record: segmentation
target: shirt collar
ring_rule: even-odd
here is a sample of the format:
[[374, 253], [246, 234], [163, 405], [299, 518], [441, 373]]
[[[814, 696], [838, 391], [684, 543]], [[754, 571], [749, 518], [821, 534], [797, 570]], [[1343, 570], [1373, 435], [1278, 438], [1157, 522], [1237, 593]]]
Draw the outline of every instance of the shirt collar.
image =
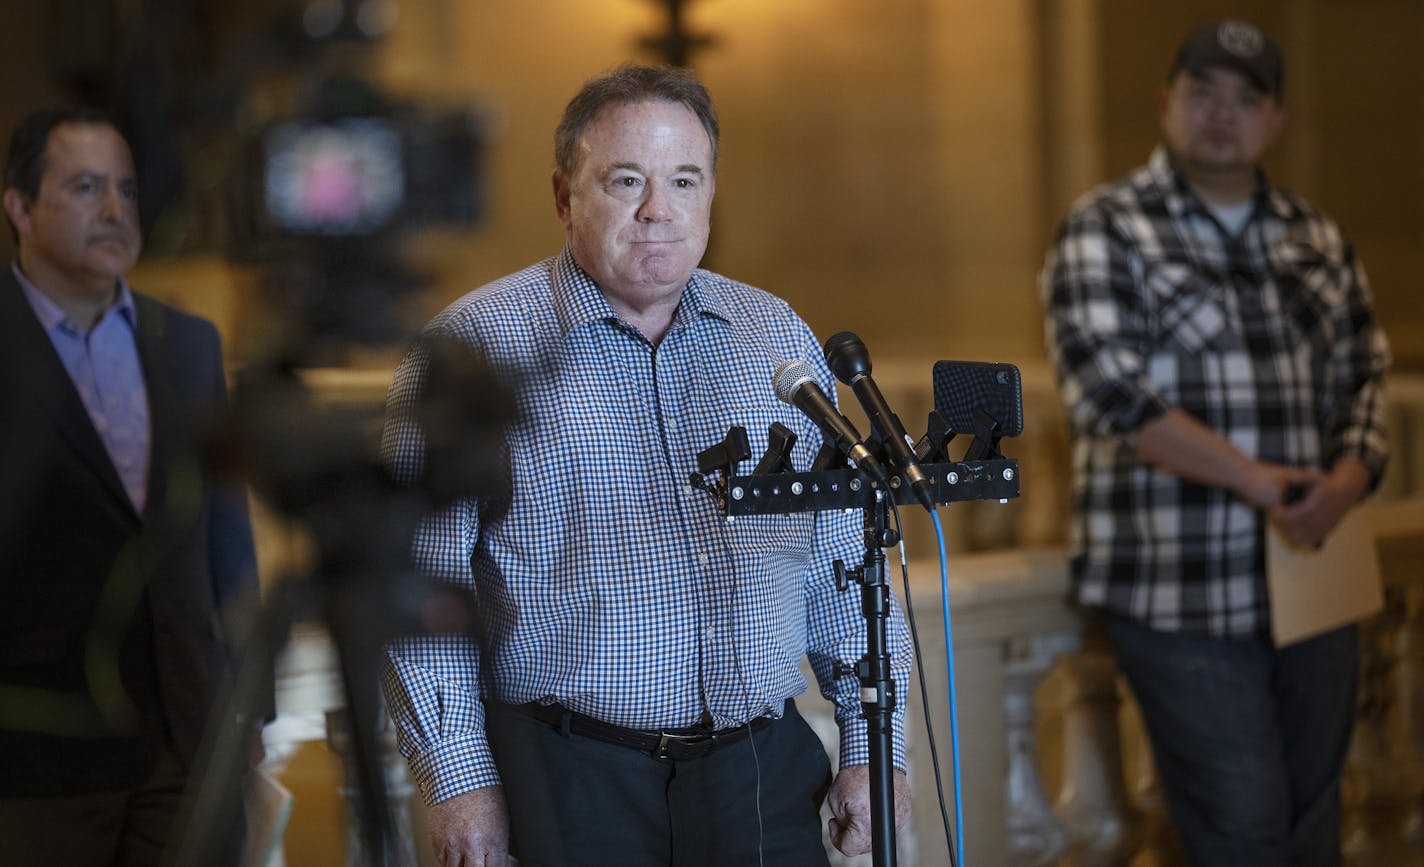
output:
[[[594, 280], [575, 261], [570, 250], [566, 246], [554, 262], [552, 270], [553, 299], [561, 330], [564, 335], [588, 323], [598, 321], [617, 320], [618, 316]], [[726, 303], [715, 280], [710, 279], [707, 272], [696, 268], [683, 290], [673, 323], [673, 328], [684, 327], [701, 315], [710, 315], [729, 320]]]
[[[1205, 213], [1206, 208], [1174, 165], [1165, 146], [1160, 143], [1153, 151], [1148, 162], [1148, 172], [1162, 195], [1165, 206], [1173, 217], [1180, 217], [1192, 210]], [[1267, 209], [1284, 220], [1292, 217], [1293, 209], [1289, 201], [1282, 193], [1271, 186], [1263, 170], [1258, 168], [1252, 199], [1259, 208]]]
[[[46, 333], [50, 333], [57, 328], [62, 328], [72, 333], [83, 334], [58, 304], [31, 282], [20, 267], [18, 261], [13, 261], [11, 269], [22, 291]], [[118, 291], [114, 301], [100, 318], [100, 322], [111, 310], [117, 310], [132, 329], [136, 329], [137, 312], [131, 291], [124, 278], [118, 278]]]

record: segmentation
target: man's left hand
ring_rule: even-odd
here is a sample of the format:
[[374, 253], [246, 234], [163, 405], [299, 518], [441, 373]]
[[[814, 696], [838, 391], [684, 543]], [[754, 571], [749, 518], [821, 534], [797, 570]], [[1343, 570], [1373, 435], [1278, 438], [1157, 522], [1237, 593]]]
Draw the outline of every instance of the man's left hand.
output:
[[[828, 795], [828, 803], [833, 815], [828, 824], [832, 842], [839, 851], [848, 856], [856, 856], [870, 851], [872, 844], [871, 811], [869, 786], [870, 772], [868, 764], [843, 767], [836, 776]], [[893, 773], [895, 828], [897, 832], [904, 827], [911, 815], [911, 795], [907, 775], [896, 768]]]
[[1368, 488], [1370, 477], [1363, 465], [1351, 459], [1344, 459], [1305, 490], [1303, 496], [1295, 502], [1276, 506], [1269, 510], [1270, 518], [1290, 544], [1307, 549], [1319, 547], [1352, 507], [1356, 506]]

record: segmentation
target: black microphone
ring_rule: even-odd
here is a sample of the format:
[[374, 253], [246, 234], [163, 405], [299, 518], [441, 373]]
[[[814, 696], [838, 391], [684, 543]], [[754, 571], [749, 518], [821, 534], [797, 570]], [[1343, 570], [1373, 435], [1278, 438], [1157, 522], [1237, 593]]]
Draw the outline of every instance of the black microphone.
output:
[[824, 349], [827, 364], [838, 379], [851, 387], [862, 405], [874, 429], [886, 443], [888, 452], [924, 507], [932, 513], [934, 509], [933, 484], [920, 467], [912, 448], [912, 443], [897, 416], [892, 412], [871, 376], [871, 362], [865, 345], [855, 333], [841, 332], [827, 339]]
[[862, 443], [860, 435], [849, 421], [842, 416], [821, 388], [810, 364], [802, 360], [790, 360], [779, 365], [774, 374], [773, 385], [777, 397], [784, 402], [798, 408], [861, 470], [883, 487], [888, 488], [888, 476], [881, 464]]

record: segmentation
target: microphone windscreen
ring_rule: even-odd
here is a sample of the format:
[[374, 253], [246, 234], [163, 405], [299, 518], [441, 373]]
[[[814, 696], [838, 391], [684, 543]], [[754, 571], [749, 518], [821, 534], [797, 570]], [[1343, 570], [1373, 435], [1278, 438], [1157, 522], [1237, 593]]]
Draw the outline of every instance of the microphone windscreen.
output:
[[804, 382], [810, 381], [819, 388], [814, 369], [808, 362], [798, 359], [785, 361], [777, 367], [773, 377], [773, 387], [778, 398], [787, 404], [795, 405], [794, 397], [797, 391]]
[[824, 357], [829, 367], [838, 380], [848, 385], [852, 383], [858, 376], [869, 375], [872, 371], [868, 350], [862, 340], [853, 332], [844, 331], [833, 335], [824, 343]]

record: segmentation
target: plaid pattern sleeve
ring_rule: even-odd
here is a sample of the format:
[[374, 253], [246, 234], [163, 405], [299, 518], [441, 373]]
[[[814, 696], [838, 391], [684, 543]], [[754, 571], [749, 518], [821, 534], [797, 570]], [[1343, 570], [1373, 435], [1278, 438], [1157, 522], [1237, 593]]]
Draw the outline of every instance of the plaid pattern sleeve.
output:
[[1344, 304], [1335, 312], [1346, 338], [1336, 342], [1330, 364], [1330, 379], [1338, 391], [1339, 412], [1327, 441], [1326, 467], [1345, 457], [1360, 461], [1371, 473], [1372, 488], [1377, 485], [1384, 471], [1388, 452], [1386, 427], [1387, 407], [1384, 390], [1384, 374], [1392, 358], [1382, 330], [1375, 323], [1370, 289], [1363, 267], [1355, 257], [1352, 249], [1346, 246], [1341, 270], [1350, 277], [1343, 286]]
[[[822, 439], [814, 423], [775, 398], [771, 375], [781, 362], [795, 358], [813, 364], [828, 394], [836, 393], [813, 334], [784, 301], [702, 269], [693, 274], [667, 335], [655, 346], [617, 317], [600, 292], [566, 253], [458, 299], [429, 328], [475, 346], [501, 380], [517, 384], [518, 420], [503, 437], [512, 496], [496, 510], [466, 501], [426, 517], [411, 547], [415, 568], [474, 591], [478, 640], [417, 638], [390, 644], [383, 684], [402, 748], [428, 803], [499, 781], [484, 733], [484, 702], [552, 701], [614, 725], [651, 730], [704, 724], [723, 729], [782, 712], [785, 701], [808, 688], [798, 663], [808, 657], [823, 694], [834, 701], [843, 732], [842, 765], [868, 761], [855, 677], [834, 677], [833, 662], [857, 660], [865, 645], [857, 595], [835, 590], [831, 561], [860, 561], [859, 517], [832, 513], [753, 516], [727, 522], [709, 495], [687, 483], [699, 452], [723, 439], [733, 424], [746, 428], [754, 455], [766, 450], [769, 425], [779, 421], [798, 435], [792, 462], [807, 468]], [[382, 450], [396, 477], [409, 482], [423, 472], [422, 437], [411, 412], [426, 366], [418, 348], [401, 365], [391, 391]], [[907, 683], [911, 646], [898, 606], [890, 622], [895, 677]], [[895, 719], [895, 761], [904, 768], [903, 703]]]
[[1390, 352], [1375, 320], [1364, 272], [1335, 224], [1308, 205], [1259, 179], [1249, 218], [1237, 233], [1231, 233], [1188, 189], [1160, 147], [1139, 171], [1084, 196], [1067, 215], [1040, 277], [1047, 340], [1072, 430], [1075, 511], [1070, 529], [1071, 571], [1075, 598], [1155, 629], [1225, 636], [1249, 635], [1268, 629], [1261, 516], [1227, 491], [1194, 483], [1136, 461], [1134, 436], [1144, 423], [1172, 406], [1202, 420], [1254, 459], [1290, 465], [1327, 468], [1344, 456], [1360, 460], [1378, 480], [1386, 460], [1383, 383]]
[[1133, 251], [1130, 238], [1112, 224], [1112, 213], [1096, 203], [1087, 203], [1072, 212], [1060, 230], [1056, 246], [1049, 253], [1042, 277], [1049, 346], [1059, 374], [1060, 387], [1074, 427], [1098, 436], [1130, 437], [1145, 423], [1168, 408], [1147, 375], [1145, 345], [1149, 339], [1151, 312], [1139, 288], [1141, 266]]

